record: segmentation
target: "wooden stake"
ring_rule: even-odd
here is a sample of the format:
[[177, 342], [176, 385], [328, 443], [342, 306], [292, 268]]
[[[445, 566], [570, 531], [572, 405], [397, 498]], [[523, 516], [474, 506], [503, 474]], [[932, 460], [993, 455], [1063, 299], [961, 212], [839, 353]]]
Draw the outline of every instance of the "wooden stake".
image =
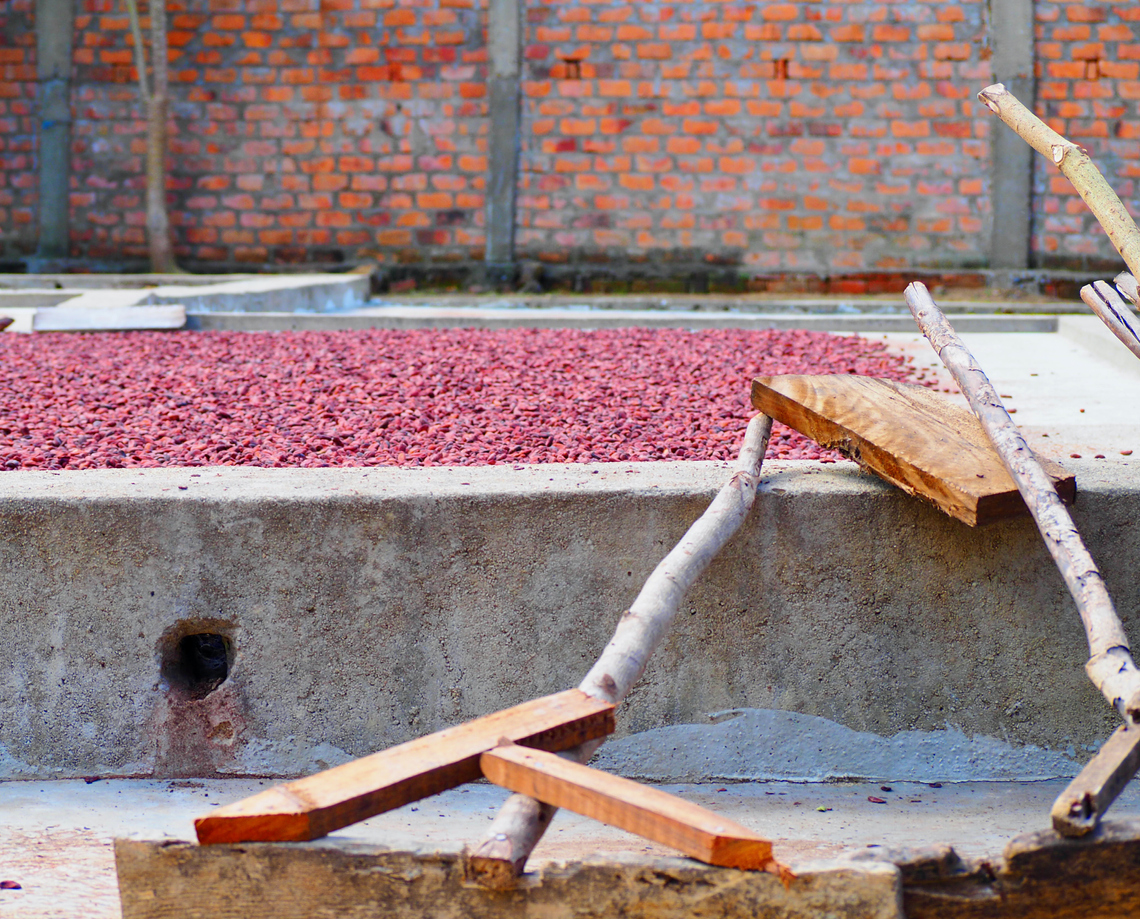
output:
[[[736, 471], [705, 512], [653, 572], [628, 611], [623, 614], [610, 643], [579, 686], [584, 693], [616, 704], [622, 700], [643, 672], [651, 655], [664, 637], [686, 592], [743, 522], [753, 504], [763, 458], [771, 431], [771, 418], [758, 414], [748, 425]], [[529, 855], [553, 819], [556, 808], [516, 793], [503, 805], [482, 842], [467, 858], [467, 874], [488, 888], [503, 889], [513, 886]], [[593, 741], [566, 754], [575, 761], [585, 764], [601, 744]]]
[[1093, 758], [1055, 801], [1051, 813], [1054, 829], [1063, 836], [1076, 837], [1086, 835], [1095, 829], [1101, 817], [1140, 768], [1140, 727], [1125, 725], [1119, 727]]
[[1035, 520], [1046, 545], [1074, 599], [1088, 638], [1090, 657], [1085, 669], [1091, 680], [1128, 723], [1140, 719], [1140, 672], [1133, 662], [1127, 637], [1099, 572], [1065, 506], [1055, 492], [1051, 482], [1003, 406], [997, 392], [922, 284], [916, 281], [908, 286], [904, 295], [918, 325], [957, 382], [1016, 484]]
[[981, 90], [977, 97], [1008, 126], [1040, 153], [1050, 159], [1070, 181], [1102, 226], [1134, 277], [1140, 276], [1140, 231], [1119, 198], [1093, 163], [1085, 149], [1071, 142], [1051, 129], [1012, 95], [1003, 84], [998, 83]]
[[749, 870], [768, 870], [779, 875], [780, 870], [772, 855], [771, 843], [743, 826], [695, 804], [665, 792], [567, 760], [556, 755], [506, 744], [480, 756], [482, 772], [491, 782], [556, 807], [564, 808], [672, 848], [707, 864]]
[[200, 844], [264, 841], [303, 841], [319, 838], [348, 825], [479, 778], [479, 755], [500, 743], [503, 738], [558, 752], [613, 732], [614, 706], [575, 689], [530, 701], [274, 788], [218, 809], [194, 822]]
[[1097, 281], [1092, 284], [1082, 287], [1080, 293], [1082, 299], [1117, 337], [1135, 356], [1140, 357], [1140, 334], [1135, 323], [1135, 315], [1114, 287], [1103, 281]]

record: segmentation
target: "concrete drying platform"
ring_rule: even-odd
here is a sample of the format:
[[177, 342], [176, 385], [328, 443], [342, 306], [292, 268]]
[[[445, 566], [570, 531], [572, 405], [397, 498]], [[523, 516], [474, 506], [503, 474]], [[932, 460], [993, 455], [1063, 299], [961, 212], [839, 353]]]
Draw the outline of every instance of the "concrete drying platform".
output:
[[[730, 474], [723, 463], [620, 464], [423, 469], [266, 470], [246, 468], [4, 473], [1, 477], [0, 626], [9, 637], [9, 665], [0, 676], [0, 777], [55, 778], [97, 775], [290, 775], [312, 771], [575, 683], [598, 653], [645, 578]], [[1114, 718], [1084, 677], [1085, 641], [1067, 593], [1028, 519], [973, 531], [846, 464], [768, 463], [754, 515], [690, 595], [681, 619], [620, 718], [621, 738], [654, 729], [708, 729], [704, 750], [724, 746], [708, 713], [743, 710], [817, 716], [846, 730], [887, 739], [906, 731], [931, 736], [948, 764], [976, 738], [1041, 747], [1064, 760], [990, 775], [912, 773], [913, 778], [1018, 778], [1068, 774], [1110, 733]], [[1082, 334], [966, 336], [1035, 444], [1078, 474], [1077, 518], [1132, 634], [1140, 634], [1140, 587], [1130, 575], [1140, 562], [1140, 488], [1130, 450], [1140, 448], [1140, 365], [1092, 319], [1061, 317]], [[871, 774], [827, 757], [803, 764], [696, 759], [660, 761], [648, 777], [730, 776], [752, 778]], [[229, 680], [204, 700], [179, 692], [179, 640], [206, 631], [230, 641]], [[914, 334], [890, 339], [930, 363], [928, 347]], [[1129, 358], [1116, 366], [1091, 348]], [[849, 749], [850, 739], [835, 737], [828, 750]], [[624, 762], [646, 763], [635, 745]]]
[[[312, 845], [226, 847], [202, 852], [170, 845], [175, 840], [193, 840], [192, 820], [213, 807], [264, 789], [265, 780], [96, 781], [0, 783], [0, 878], [19, 881], [22, 891], [0, 891], [0, 914], [7, 919], [117, 919], [120, 915], [112, 847], [115, 837], [135, 841], [124, 849], [134, 898], [127, 916], [214, 916], [305, 915], [300, 906], [307, 887], [291, 888], [297, 872], [282, 867], [283, 856], [300, 851], [338, 869], [316, 889], [329, 894], [374, 878], [405, 877], [399, 888], [432, 878], [453, 901], [475, 910], [480, 894], [448, 876], [463, 845], [477, 842], [506, 793], [488, 784], [473, 784], [372, 819]], [[868, 859], [900, 859], [900, 851], [949, 844], [962, 859], [995, 862], [1014, 837], [1046, 827], [1049, 806], [1064, 782], [1035, 783], [893, 784], [889, 792], [869, 783], [809, 785], [783, 783], [663, 786], [773, 838], [777, 856], [803, 874], [815, 873], [815, 900], [793, 890], [790, 902], [820, 906], [815, 916], [897, 916], [897, 871], [868, 864]], [[562, 810], [530, 861], [529, 894], [486, 897], [497, 909], [518, 908], [549, 883], [548, 895], [574, 890], [578, 909], [607, 902], [585, 896], [582, 886], [588, 876], [648, 878], [656, 895], [675, 890], [691, 910], [709, 875], [732, 879], [716, 881], [725, 897], [740, 897], [736, 872], [711, 871], [653, 844]], [[211, 889], [198, 856], [234, 855], [235, 847], [249, 853], [251, 862], [229, 866], [243, 880], [230, 882], [223, 897]], [[1113, 807], [1116, 821], [1140, 817], [1140, 794], [1134, 786]], [[172, 872], [168, 882], [191, 886], [161, 889], [154, 874], [155, 859]], [[395, 904], [408, 904], [407, 888], [375, 892]], [[780, 886], [759, 877], [762, 895], [780, 896]], [[859, 904], [865, 912], [840, 912], [843, 902]], [[142, 877], [156, 894], [144, 900]], [[431, 916], [449, 915], [437, 902]], [[142, 844], [146, 840], [160, 841], [161, 850]], [[683, 889], [697, 880], [697, 892]], [[297, 900], [292, 907], [276, 898]]]

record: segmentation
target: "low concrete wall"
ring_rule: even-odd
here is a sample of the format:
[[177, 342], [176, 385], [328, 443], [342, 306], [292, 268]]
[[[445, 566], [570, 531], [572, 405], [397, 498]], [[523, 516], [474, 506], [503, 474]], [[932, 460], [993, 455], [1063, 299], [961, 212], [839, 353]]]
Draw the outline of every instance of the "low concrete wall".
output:
[[[0, 688], [0, 776], [297, 774], [577, 683], [650, 572], [729, 475], [724, 463], [293, 471], [222, 468], [0, 474], [0, 629], [7, 639]], [[1115, 718], [1082, 673], [1087, 648], [1074, 607], [1028, 519], [972, 530], [849, 466], [796, 462], [769, 464], [753, 516], [692, 592], [671, 634], [618, 718], [621, 734], [709, 719], [707, 713], [734, 708], [787, 710], [880, 735], [947, 728], [1074, 753], [1104, 740]], [[1130, 464], [1072, 460], [1080, 495], [1075, 513], [1132, 635], [1137, 634], [1140, 493]], [[180, 638], [205, 631], [230, 641], [230, 678], [201, 700], [180, 689], [176, 661]]]

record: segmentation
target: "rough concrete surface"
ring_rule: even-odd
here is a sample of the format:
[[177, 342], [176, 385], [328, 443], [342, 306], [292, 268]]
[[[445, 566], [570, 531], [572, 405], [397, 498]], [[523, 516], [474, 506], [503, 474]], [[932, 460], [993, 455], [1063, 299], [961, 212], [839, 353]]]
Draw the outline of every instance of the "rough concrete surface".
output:
[[[726, 463], [341, 470], [184, 469], [0, 475], [0, 618], [11, 664], [0, 676], [0, 762], [6, 776], [298, 774], [578, 683], [651, 570], [730, 474]], [[1086, 646], [1076, 613], [1030, 521], [1021, 519], [974, 531], [843, 463], [829, 467], [800, 462], [768, 465], [753, 515], [690, 594], [670, 635], [618, 716], [621, 734], [705, 720], [706, 713], [741, 707], [799, 712], [886, 737], [905, 731], [957, 730], [1082, 756], [1108, 734], [1114, 717], [1083, 675]], [[1140, 550], [1133, 528], [1138, 494], [1126, 463], [1072, 462], [1078, 478], [1077, 516], [1133, 634], [1140, 600], [1129, 575]], [[186, 697], [168, 672], [180, 637], [205, 631], [230, 641], [230, 677], [204, 700]]]
[[[1047, 826], [1049, 805], [1066, 783], [1062, 782], [945, 784], [941, 789], [918, 783], [896, 783], [885, 793], [879, 783], [670, 785], [663, 789], [717, 811], [773, 840], [776, 856], [801, 872], [812, 866], [837, 868], [856, 855], [886, 854], [935, 845], [950, 845], [965, 859], [995, 859], [1017, 835]], [[19, 881], [20, 891], [0, 891], [0, 916], [10, 919], [120, 919], [112, 845], [113, 838], [166, 841], [194, 839], [192, 820], [212, 808], [265, 789], [268, 780], [231, 779], [227, 780], [121, 780], [0, 783], [0, 878]], [[492, 785], [477, 783], [383, 814], [332, 835], [329, 843], [454, 854], [479, 839], [507, 793]], [[671, 850], [566, 811], [560, 811], [528, 865], [533, 872], [569, 862], [669, 858]], [[1140, 814], [1140, 789], [1132, 786], [1112, 808], [1113, 820]]]

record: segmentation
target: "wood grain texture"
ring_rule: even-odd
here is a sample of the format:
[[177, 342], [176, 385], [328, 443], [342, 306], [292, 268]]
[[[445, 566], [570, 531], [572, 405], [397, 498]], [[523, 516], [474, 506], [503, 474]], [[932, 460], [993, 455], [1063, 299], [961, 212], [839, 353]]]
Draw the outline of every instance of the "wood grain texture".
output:
[[553, 754], [505, 744], [480, 756], [482, 772], [491, 782], [547, 804], [566, 809], [670, 847], [707, 864], [751, 870], [770, 870], [774, 865], [771, 843], [743, 826], [702, 807], [662, 791], [567, 760]]
[[940, 865], [929, 862], [897, 862], [902, 876], [904, 913], [908, 919], [1123, 919], [1140, 915], [1140, 820], [1103, 823], [1094, 834], [1077, 839], [1066, 839], [1051, 831], [1036, 832], [1013, 838], [1000, 859], [973, 860], [944, 859]]
[[351, 839], [335, 838], [308, 843], [261, 843], [204, 847], [168, 839], [155, 841], [115, 840], [115, 859], [124, 919], [504, 919], [798, 919], [902, 919], [897, 870], [888, 865], [815, 864], [786, 886], [776, 874], [711, 867], [688, 859], [628, 854], [620, 858], [595, 857], [539, 865], [519, 888], [507, 895], [471, 883], [459, 850], [397, 851]]
[[266, 791], [218, 809], [194, 822], [200, 844], [264, 841], [299, 841], [316, 839], [354, 823], [479, 778], [479, 756], [505, 739], [557, 752], [606, 735], [614, 730], [614, 706], [574, 689], [521, 704]]
[[[830, 449], [836, 449], [904, 491], [928, 500], [948, 514], [972, 526], [1029, 513], [1017, 488], [976, 417], [922, 386], [853, 375], [788, 375], [756, 378], [752, 387], [752, 406]], [[1075, 477], [1054, 462], [1042, 460], [1062, 500], [1071, 502], [1075, 496]]]

